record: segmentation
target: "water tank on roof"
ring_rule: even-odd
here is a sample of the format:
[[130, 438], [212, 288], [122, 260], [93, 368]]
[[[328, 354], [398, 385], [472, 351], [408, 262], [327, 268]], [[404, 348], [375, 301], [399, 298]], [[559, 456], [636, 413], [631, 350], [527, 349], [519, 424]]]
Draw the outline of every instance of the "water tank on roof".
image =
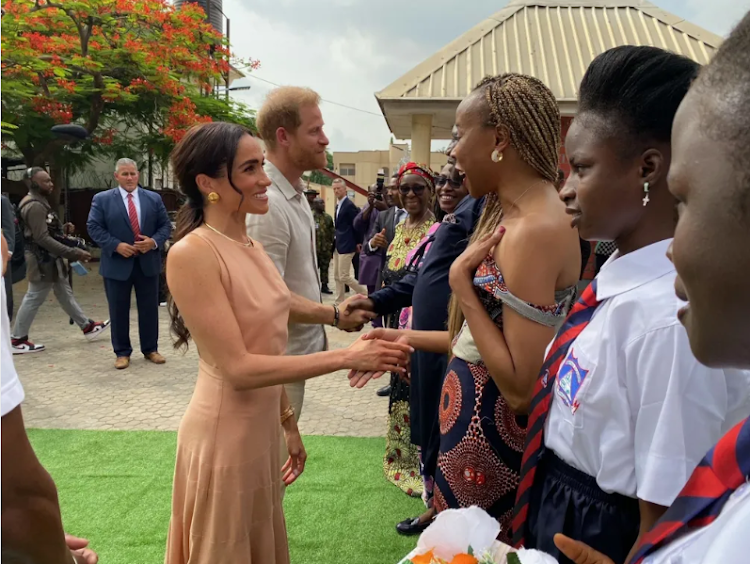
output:
[[195, 3], [201, 6], [209, 18], [210, 23], [218, 32], [223, 34], [223, 27], [224, 17], [222, 13], [223, 8], [222, 4], [222, 0], [175, 0], [175, 5], [178, 9], [182, 5], [188, 3]]

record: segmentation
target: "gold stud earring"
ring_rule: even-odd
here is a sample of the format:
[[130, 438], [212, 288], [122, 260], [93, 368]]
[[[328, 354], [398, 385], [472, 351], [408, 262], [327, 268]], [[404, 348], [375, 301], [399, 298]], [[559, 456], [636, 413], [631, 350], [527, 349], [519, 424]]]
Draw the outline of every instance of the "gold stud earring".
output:
[[501, 162], [503, 159], [503, 153], [501, 152], [497, 149], [496, 149], [492, 152], [491, 156], [491, 160], [496, 163]]
[[214, 204], [218, 202], [220, 199], [220, 195], [217, 193], [212, 191], [208, 194], [207, 199], [210, 204]]

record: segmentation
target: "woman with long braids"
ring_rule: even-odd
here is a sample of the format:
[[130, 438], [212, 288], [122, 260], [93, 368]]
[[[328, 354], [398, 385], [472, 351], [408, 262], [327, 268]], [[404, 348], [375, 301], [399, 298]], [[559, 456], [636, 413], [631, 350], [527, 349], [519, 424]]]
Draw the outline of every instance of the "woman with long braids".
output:
[[[166, 558], [167, 564], [205, 564], [219, 562], [261, 562], [265, 564], [288, 564], [289, 558], [281, 497], [281, 482], [290, 485], [303, 470], [306, 456], [295, 420], [282, 385], [349, 368], [403, 371], [408, 345], [358, 340], [346, 349], [299, 356], [284, 356], [288, 322], [342, 324], [349, 321], [336, 309], [291, 294], [261, 245], [245, 236], [245, 214], [262, 214], [268, 211], [266, 188], [271, 184], [263, 169], [263, 151], [246, 129], [234, 124], [212, 123], [193, 127], [174, 149], [171, 159], [181, 190], [187, 201], [178, 215], [174, 246], [168, 255], [167, 278], [171, 296], [170, 312], [177, 348], [194, 339], [201, 357], [195, 391], [179, 428], [171, 519]], [[280, 434], [283, 428], [290, 457], [282, 469], [279, 460]]]
[[[456, 110], [457, 142], [452, 152], [457, 168], [466, 174], [470, 194], [476, 198], [486, 197], [486, 204], [469, 246], [451, 267], [450, 282], [453, 292], [447, 332], [402, 331], [415, 349], [452, 354], [443, 385], [439, 407], [440, 445], [434, 491], [436, 510], [477, 505], [501, 521], [501, 538], [506, 541], [515, 499], [525, 435], [526, 414], [545, 351], [573, 301], [580, 268], [580, 251], [577, 231], [572, 229], [556, 190], [561, 117], [553, 94], [541, 81], [525, 75], [507, 74], [484, 79]], [[398, 335], [375, 329], [371, 336], [394, 340]]]

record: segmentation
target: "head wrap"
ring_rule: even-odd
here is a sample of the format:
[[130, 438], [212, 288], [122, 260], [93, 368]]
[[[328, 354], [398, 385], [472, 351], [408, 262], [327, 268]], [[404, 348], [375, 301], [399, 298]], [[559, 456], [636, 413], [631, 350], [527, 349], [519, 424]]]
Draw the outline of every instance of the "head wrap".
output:
[[397, 185], [400, 186], [402, 177], [408, 174], [413, 174], [424, 178], [427, 182], [430, 189], [434, 192], [434, 175], [427, 165], [421, 165], [414, 162], [408, 162], [399, 169]]

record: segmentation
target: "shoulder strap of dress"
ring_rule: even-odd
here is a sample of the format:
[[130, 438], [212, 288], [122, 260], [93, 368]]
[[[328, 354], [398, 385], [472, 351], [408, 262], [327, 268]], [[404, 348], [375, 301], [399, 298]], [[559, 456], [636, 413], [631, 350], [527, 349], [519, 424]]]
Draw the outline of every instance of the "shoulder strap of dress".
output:
[[522, 316], [530, 320], [545, 326], [557, 328], [564, 322], [571, 305], [574, 301], [576, 292], [574, 287], [564, 291], [562, 296], [556, 292], [556, 305], [554, 310], [550, 311], [546, 311], [524, 301], [508, 291], [505, 292], [497, 291], [494, 296]]

